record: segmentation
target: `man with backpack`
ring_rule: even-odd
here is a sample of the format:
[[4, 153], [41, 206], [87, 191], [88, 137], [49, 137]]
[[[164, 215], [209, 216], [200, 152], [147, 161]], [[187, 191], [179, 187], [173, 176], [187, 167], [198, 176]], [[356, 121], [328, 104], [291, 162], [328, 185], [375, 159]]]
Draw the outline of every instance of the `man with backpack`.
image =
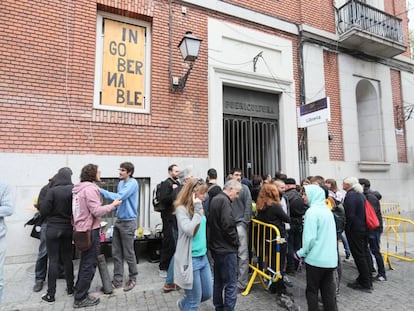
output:
[[[383, 258], [380, 251], [380, 242], [381, 236], [383, 229], [383, 224], [381, 211], [380, 200], [382, 196], [376, 190], [375, 192], [370, 189], [370, 181], [364, 178], [360, 178], [359, 182], [363, 187], [363, 193], [374, 209], [376, 214], [379, 221], [379, 225], [376, 229], [369, 231], [368, 236], [368, 242], [371, 252], [374, 256], [377, 264], [378, 273], [374, 279], [374, 280], [379, 281], [387, 281], [385, 270]], [[373, 270], [373, 265], [371, 266], [372, 270]]]
[[179, 173], [179, 167], [175, 164], [173, 164], [168, 167], [168, 171], [169, 177], [161, 183], [160, 195], [161, 209], [161, 215], [162, 223], [163, 227], [162, 232], [163, 235], [162, 242], [160, 253], [160, 257], [159, 270], [160, 277], [167, 278], [167, 272], [171, 259], [174, 254], [175, 250], [175, 241], [173, 235], [173, 229], [175, 220], [175, 216], [173, 214], [174, 209], [173, 204], [175, 196], [174, 189], [178, 187], [179, 185], [178, 177]]

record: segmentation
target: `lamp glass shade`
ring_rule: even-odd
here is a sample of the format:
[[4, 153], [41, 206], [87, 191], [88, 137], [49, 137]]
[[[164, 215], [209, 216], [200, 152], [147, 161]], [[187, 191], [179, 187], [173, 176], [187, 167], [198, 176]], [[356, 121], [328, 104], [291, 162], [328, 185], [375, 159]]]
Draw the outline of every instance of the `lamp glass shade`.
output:
[[202, 40], [195, 37], [191, 32], [187, 32], [185, 36], [182, 39], [179, 45], [178, 46], [181, 52], [184, 61], [194, 61], [196, 60], [198, 56], [201, 43]]

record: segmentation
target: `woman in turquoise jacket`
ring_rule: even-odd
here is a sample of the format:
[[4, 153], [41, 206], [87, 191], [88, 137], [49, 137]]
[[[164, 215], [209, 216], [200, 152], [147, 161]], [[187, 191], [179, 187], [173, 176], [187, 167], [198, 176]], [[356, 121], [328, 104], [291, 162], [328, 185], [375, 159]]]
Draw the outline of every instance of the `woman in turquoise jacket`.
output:
[[324, 310], [337, 311], [336, 296], [336, 288], [334, 278], [334, 272], [336, 268], [338, 259], [337, 251], [336, 228], [333, 213], [330, 211], [325, 203], [325, 192], [319, 185], [309, 185], [304, 186], [303, 195], [304, 200], [309, 206], [304, 219], [304, 228], [302, 242], [303, 247], [295, 253], [297, 258], [304, 258], [306, 265], [306, 276], [307, 282], [306, 295], [309, 311], [319, 310], [318, 303], [318, 292], [321, 291], [322, 302], [324, 306]]

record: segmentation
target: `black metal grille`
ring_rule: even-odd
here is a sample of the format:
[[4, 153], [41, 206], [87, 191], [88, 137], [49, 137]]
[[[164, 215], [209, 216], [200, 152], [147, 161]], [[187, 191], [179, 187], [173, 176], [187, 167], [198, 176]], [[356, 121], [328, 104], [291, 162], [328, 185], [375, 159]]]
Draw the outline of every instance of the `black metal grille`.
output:
[[258, 118], [229, 115], [224, 115], [223, 119], [224, 137], [224, 168], [226, 175], [233, 168], [242, 168], [244, 176], [250, 179], [252, 175], [274, 174], [278, 170], [280, 165], [279, 152], [279, 137], [278, 124], [277, 120], [263, 119]]

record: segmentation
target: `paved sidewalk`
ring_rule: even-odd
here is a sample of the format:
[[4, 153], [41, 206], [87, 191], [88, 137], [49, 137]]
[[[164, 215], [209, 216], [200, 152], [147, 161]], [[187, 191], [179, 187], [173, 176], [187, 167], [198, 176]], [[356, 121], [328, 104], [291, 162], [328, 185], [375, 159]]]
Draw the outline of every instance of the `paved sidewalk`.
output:
[[[374, 282], [374, 290], [372, 294], [365, 293], [347, 288], [346, 283], [355, 280], [357, 273], [353, 261], [343, 263], [343, 277], [341, 283], [341, 290], [338, 300], [339, 310], [357, 311], [362, 310], [414, 310], [414, 264], [393, 259], [394, 271], [387, 270], [388, 282]], [[138, 268], [139, 273], [137, 285], [134, 289], [126, 293], [120, 288], [110, 295], [105, 295], [99, 291], [101, 281], [97, 270], [91, 289], [92, 294], [100, 297], [101, 303], [94, 307], [83, 309], [92, 311], [97, 310], [138, 310], [142, 311], [171, 310], [177, 310], [176, 302], [184, 291], [166, 293], [162, 292], [163, 281], [158, 274], [158, 264], [149, 262], [141, 258]], [[43, 291], [35, 294], [32, 290], [34, 283], [34, 262], [20, 264], [5, 264], [5, 293], [3, 310], [72, 310], [73, 298], [66, 295], [65, 290], [65, 280], [57, 280], [57, 288], [56, 301], [53, 306], [41, 301], [41, 296], [46, 290], [46, 283]], [[238, 294], [236, 309], [241, 311], [264, 310], [285, 310], [276, 305], [274, 296], [263, 290], [260, 284], [256, 284], [249, 295], [245, 297]], [[289, 290], [293, 295], [301, 310], [307, 310], [305, 292], [305, 271], [290, 278], [295, 286]], [[200, 310], [205, 311], [214, 309], [211, 300], [202, 304]], [[112, 263], [108, 262], [108, 266], [112, 277]], [[76, 273], [79, 260], [74, 260]]]

